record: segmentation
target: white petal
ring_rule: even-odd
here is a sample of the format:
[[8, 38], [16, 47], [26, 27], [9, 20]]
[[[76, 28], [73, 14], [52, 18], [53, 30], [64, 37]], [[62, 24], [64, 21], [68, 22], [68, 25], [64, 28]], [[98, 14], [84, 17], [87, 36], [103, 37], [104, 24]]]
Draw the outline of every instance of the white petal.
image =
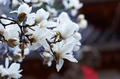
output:
[[18, 71], [20, 68], [20, 64], [16, 63], [12, 63], [9, 68], [8, 70], [11, 71]]
[[[1, 22], [4, 24], [8, 24], [12, 22], [12, 21], [4, 19], [1, 19]], [[4, 14], [0, 15], [5, 18], [6, 18], [8, 17]], [[10, 18], [9, 17], [9, 19], [10, 19]]]
[[10, 13], [18, 13], [18, 11], [16, 10], [14, 11], [10, 11]]
[[51, 66], [52, 64], [52, 62], [50, 60], [47, 64], [49, 65], [47, 66]]
[[74, 8], [72, 11], [71, 9], [71, 14], [72, 16], [76, 16], [77, 12], [76, 8], [75, 10]]
[[66, 12], [62, 12], [59, 16], [60, 17], [55, 18], [55, 20], [56, 18], [58, 23], [62, 21], [65, 22], [63, 21], [67, 22], [71, 21], [70, 18]]
[[81, 40], [82, 38], [80, 33], [76, 32], [77, 33], [74, 33], [73, 37], [77, 40]]
[[34, 50], [38, 49], [41, 45], [41, 42], [39, 41], [35, 42], [37, 43], [32, 43], [32, 47], [30, 44], [29, 48], [30, 50]]
[[19, 78], [23, 76], [17, 72], [12, 72], [8, 75], [13, 78]]
[[6, 69], [3, 69], [3, 71], [1, 75], [3, 77], [10, 74], [9, 73]]
[[25, 48], [27, 49], [24, 49], [24, 55], [28, 55], [30, 52], [29, 48]]
[[9, 60], [10, 59], [6, 58], [5, 63], [5, 68], [8, 68], [9, 64]]
[[61, 69], [62, 68], [64, 61], [63, 59], [59, 59], [59, 64], [56, 65], [56, 68], [59, 73], [60, 68]]
[[67, 44], [63, 45], [63, 46], [60, 52], [63, 54], [69, 53], [72, 52], [74, 45], [74, 43], [71, 43]]
[[35, 13], [32, 13], [28, 15], [27, 18], [26, 24], [31, 25], [33, 25], [35, 22]]
[[63, 38], [66, 38], [72, 35], [74, 32], [76, 28], [75, 26], [74, 28], [75, 24], [71, 22], [66, 24], [65, 23], [62, 25], [61, 26], [60, 32]]
[[75, 63], [79, 62], [72, 56], [74, 55], [67, 54], [62, 57], [72, 62], [77, 62]]
[[79, 46], [75, 46], [73, 49], [73, 51], [77, 51], [81, 48]]
[[26, 3], [23, 3], [23, 4], [19, 6], [18, 10], [18, 14], [23, 13], [23, 12], [27, 14], [29, 14], [31, 12], [32, 8], [33, 7], [29, 7]]
[[49, 16], [49, 12], [47, 12], [43, 9], [42, 8], [38, 10], [36, 14], [36, 20], [39, 24], [42, 20], [46, 20]]
[[42, 20], [40, 27], [43, 27], [41, 28], [46, 27], [56, 27], [57, 25], [57, 23], [56, 22], [44, 20], [43, 22]]

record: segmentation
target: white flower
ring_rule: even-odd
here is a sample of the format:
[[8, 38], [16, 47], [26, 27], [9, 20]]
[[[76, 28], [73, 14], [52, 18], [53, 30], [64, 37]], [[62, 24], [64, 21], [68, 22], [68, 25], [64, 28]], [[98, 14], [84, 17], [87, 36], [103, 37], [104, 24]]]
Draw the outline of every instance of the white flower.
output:
[[31, 25], [33, 25], [35, 22], [37, 24], [43, 21], [43, 20], [47, 20], [47, 19], [49, 16], [49, 12], [47, 12], [43, 9], [42, 8], [40, 9], [35, 13], [37, 14], [33, 13], [32, 13], [27, 16], [27, 20], [26, 24]]
[[80, 3], [79, 0], [63, 0], [63, 4], [67, 10], [68, 9], [73, 8], [78, 10], [79, 9], [83, 6], [83, 3]]
[[61, 43], [54, 44], [53, 47], [54, 52], [56, 52], [57, 61], [57, 65], [56, 66], [58, 72], [62, 67], [64, 62], [63, 58], [64, 59], [66, 59], [72, 62], [78, 62], [74, 57], [72, 52], [74, 45], [75, 44], [71, 42], [71, 43], [64, 44], [63, 42], [59, 42]]
[[54, 19], [57, 20], [58, 23], [63, 22], [71, 22], [71, 20], [67, 13], [66, 12], [62, 12], [57, 18]]
[[82, 14], [80, 14], [77, 19], [79, 26], [80, 29], [85, 29], [86, 28], [88, 23], [87, 24], [87, 20], [86, 20], [84, 15]]
[[1, 77], [3, 77], [7, 76], [9, 78], [7, 79], [11, 78], [9, 79], [14, 78], [19, 78], [23, 75], [19, 74], [22, 70], [18, 70], [20, 69], [20, 64], [16, 63], [12, 63], [8, 69], [9, 62], [8, 58], [6, 58], [5, 65], [5, 67], [1, 73]]
[[39, 23], [44, 20], [48, 20], [47, 19], [49, 16], [49, 12], [46, 12], [45, 10], [41, 8], [42, 9], [39, 9], [36, 13], [35, 19], [37, 23]]
[[79, 0], [63, 0], [63, 5], [64, 5], [66, 9], [72, 9], [71, 12], [72, 16], [75, 16], [77, 14], [77, 10], [81, 8], [83, 5], [83, 3], [80, 3]]
[[9, 13], [18, 13], [18, 15], [22, 13], [25, 13], [27, 15], [31, 12], [32, 8], [33, 7], [29, 7], [26, 3], [24, 3], [19, 6], [17, 11], [12, 11]]
[[19, 38], [18, 40], [19, 34], [20, 33], [21, 33], [19, 26], [16, 24], [12, 24], [7, 26], [6, 27], [4, 30], [3, 36], [4, 36], [6, 41], [7, 41], [8, 46], [13, 47], [18, 45], [19, 43]]
[[13, 6], [17, 6], [19, 4], [18, 0], [12, 0], [12, 4]]
[[19, 34], [20, 33], [21, 33], [19, 26], [16, 24], [13, 24], [6, 26], [4, 35], [6, 40], [10, 39], [11, 38], [18, 38]]
[[51, 7], [47, 5], [46, 7], [48, 12], [53, 16], [56, 16], [58, 13], [56, 9], [55, 8], [51, 8]]
[[63, 39], [65, 39], [73, 35], [76, 29], [75, 24], [76, 23], [70, 22], [68, 23], [60, 23], [58, 27], [53, 30], [58, 31], [56, 32], [60, 33], [60, 35], [61, 35]]
[[46, 30], [39, 28], [33, 33], [33, 39], [34, 37], [35, 41], [42, 40], [47, 36], [49, 35], [49, 30], [45, 29]]
[[35, 18], [36, 14], [34, 13], [32, 13], [28, 15], [27, 18], [26, 24], [31, 25], [33, 25], [35, 22]]

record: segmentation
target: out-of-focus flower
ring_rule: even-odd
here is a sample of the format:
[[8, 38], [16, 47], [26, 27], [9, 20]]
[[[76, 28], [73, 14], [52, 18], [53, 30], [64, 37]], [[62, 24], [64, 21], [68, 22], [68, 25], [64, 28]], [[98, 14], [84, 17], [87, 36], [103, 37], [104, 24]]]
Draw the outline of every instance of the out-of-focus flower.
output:
[[71, 20], [67, 13], [65, 12], [63, 12], [56, 18], [53, 19], [57, 20], [58, 23], [63, 22], [71, 22]]
[[7, 1], [8, 0], [4, 0], [3, 4], [5, 5]]
[[86, 20], [84, 15], [82, 14], [80, 14], [77, 19], [79, 26], [80, 29], [85, 29], [86, 28], [88, 23], [87, 24], [87, 20]]
[[51, 54], [46, 52], [42, 52], [44, 53], [40, 54], [44, 59], [44, 60], [43, 64], [47, 64], [49, 66], [53, 65], [52, 64], [53, 59], [52, 52]]
[[65, 7], [65, 9], [71, 9], [71, 15], [74, 16], [77, 14], [77, 10], [79, 10], [83, 5], [83, 3], [80, 3], [79, 0], [63, 0], [63, 4]]
[[48, 12], [53, 16], [56, 16], [58, 13], [56, 9], [55, 8], [51, 8], [51, 7], [47, 5], [46, 7]]
[[12, 6], [17, 6], [19, 4], [18, 0], [12, 0]]

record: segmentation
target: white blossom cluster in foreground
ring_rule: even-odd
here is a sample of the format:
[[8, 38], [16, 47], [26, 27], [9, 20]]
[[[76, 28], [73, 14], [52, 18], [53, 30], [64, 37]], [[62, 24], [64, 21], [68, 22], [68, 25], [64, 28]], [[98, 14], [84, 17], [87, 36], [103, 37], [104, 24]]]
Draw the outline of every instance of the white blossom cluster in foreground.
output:
[[[7, 44], [7, 48], [4, 52], [5, 63], [5, 67], [2, 65], [0, 65], [0, 77], [5, 78], [9, 78], [7, 79], [14, 78], [20, 78], [22, 75], [19, 73], [23, 70], [19, 70], [20, 68], [20, 64], [15, 62], [21, 62], [22, 62], [25, 57], [25, 56], [29, 54], [30, 50], [36, 50], [40, 48], [41, 48], [45, 49], [41, 51], [40, 54], [43, 58], [44, 59], [43, 63], [49, 65], [47, 66], [51, 66], [52, 65], [52, 61], [56, 61], [56, 68], [58, 72], [62, 67], [64, 63], [64, 59], [66, 59], [70, 61], [70, 62], [74, 62], [77, 63], [78, 61], [74, 58], [73, 51], [75, 51], [79, 50], [81, 44], [80, 42], [81, 38], [81, 34], [78, 32], [80, 28], [85, 27], [87, 26], [87, 22], [84, 18], [84, 15], [79, 15], [78, 20], [78, 24], [72, 21], [66, 12], [61, 12], [58, 16], [58, 13], [56, 9], [50, 7], [50, 5], [53, 5], [54, 1], [55, 0], [22, 0], [23, 2], [21, 3], [16, 0], [12, 0], [12, 4], [16, 5], [18, 4], [20, 5], [17, 10], [12, 11], [9, 13], [17, 13], [17, 20], [13, 19], [10, 17], [8, 17], [4, 14], [0, 16], [0, 39], [3, 44]], [[66, 9], [71, 9], [72, 16], [77, 14], [77, 10], [81, 8], [84, 5], [78, 1], [80, 0], [68, 0], [62, 0], [63, 4], [64, 5]], [[45, 2], [49, 5], [46, 5], [46, 7], [47, 11], [46, 11], [42, 8], [39, 9], [35, 12], [30, 12], [32, 11], [32, 7], [36, 5], [36, 6], [40, 5], [39, 6], [43, 4], [43, 2]], [[13, 51], [11, 56], [9, 49], [10, 49]], [[4, 5], [7, 1], [8, 0], [4, 0]], [[9, 64], [9, 60], [10, 61], [14, 62]], [[30, 4], [31, 2], [31, 6]], [[54, 19], [53, 17], [54, 15]]]

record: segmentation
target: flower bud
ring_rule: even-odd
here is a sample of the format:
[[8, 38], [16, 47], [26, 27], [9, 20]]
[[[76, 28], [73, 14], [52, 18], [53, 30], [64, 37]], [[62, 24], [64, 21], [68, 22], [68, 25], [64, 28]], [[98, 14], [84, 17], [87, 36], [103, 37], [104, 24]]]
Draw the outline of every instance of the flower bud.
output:
[[26, 13], [22, 12], [24, 13], [20, 13], [17, 18], [18, 18], [20, 22], [24, 21], [25, 17], [26, 17]]
[[11, 39], [13, 38], [9, 39], [8, 39], [7, 43], [9, 47], [13, 47], [12, 48], [20, 44], [18, 39], [15, 38]]
[[84, 15], [82, 14], [80, 14], [77, 19], [78, 25], [79, 23], [79, 28], [81, 29], [85, 29], [87, 26], [87, 20], [86, 20]]

